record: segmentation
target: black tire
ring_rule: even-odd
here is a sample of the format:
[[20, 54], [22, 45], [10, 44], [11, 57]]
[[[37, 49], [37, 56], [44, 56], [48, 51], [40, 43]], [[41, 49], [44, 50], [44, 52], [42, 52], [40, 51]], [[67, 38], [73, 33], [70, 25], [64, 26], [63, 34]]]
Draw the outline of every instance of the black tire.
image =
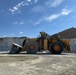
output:
[[[26, 50], [28, 54], [36, 54], [38, 50], [38, 44], [34, 41], [30, 41], [26, 43]], [[31, 51], [30, 47], [32, 44], [34, 47]]]
[[[58, 42], [53, 42], [50, 46], [50, 50], [49, 51], [53, 54], [61, 54], [62, 53], [64, 49], [62, 43]], [[58, 48], [60, 49], [56, 50], [54, 48], [56, 45], [60, 47]]]

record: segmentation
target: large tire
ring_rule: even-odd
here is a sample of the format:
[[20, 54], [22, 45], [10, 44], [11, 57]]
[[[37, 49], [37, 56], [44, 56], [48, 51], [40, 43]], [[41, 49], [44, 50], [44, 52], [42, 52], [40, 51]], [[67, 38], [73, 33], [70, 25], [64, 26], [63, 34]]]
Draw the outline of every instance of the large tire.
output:
[[26, 44], [26, 50], [28, 54], [36, 54], [38, 50], [38, 44], [34, 41], [28, 41]]
[[49, 51], [53, 54], [61, 54], [62, 53], [64, 49], [62, 43], [58, 42], [53, 42], [50, 46], [50, 50]]

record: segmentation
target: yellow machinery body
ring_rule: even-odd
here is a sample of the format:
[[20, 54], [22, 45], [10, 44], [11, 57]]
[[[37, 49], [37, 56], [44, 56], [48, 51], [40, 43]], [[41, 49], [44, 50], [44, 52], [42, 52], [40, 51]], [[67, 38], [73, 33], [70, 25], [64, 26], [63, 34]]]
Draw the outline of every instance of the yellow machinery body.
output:
[[40, 32], [40, 34], [41, 36], [37, 38], [28, 38], [23, 41], [22, 47], [16, 44], [13, 44], [11, 51], [8, 53], [20, 53], [22, 51], [27, 51], [27, 53], [31, 54], [35, 54], [39, 51], [42, 51], [47, 50], [51, 53], [56, 54], [61, 54], [63, 51], [70, 52], [70, 47], [69, 40], [65, 40], [61, 39], [56, 35], [52, 37], [47, 35], [48, 34], [44, 32]]

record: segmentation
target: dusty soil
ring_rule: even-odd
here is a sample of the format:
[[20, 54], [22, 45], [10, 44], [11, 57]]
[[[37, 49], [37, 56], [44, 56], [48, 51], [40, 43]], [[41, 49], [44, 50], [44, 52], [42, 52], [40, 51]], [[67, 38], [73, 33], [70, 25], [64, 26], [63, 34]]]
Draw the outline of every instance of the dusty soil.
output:
[[30, 55], [26, 54], [11, 55], [5, 54], [0, 54], [0, 75], [76, 75], [76, 54], [69, 54], [55, 55], [48, 54], [44, 53], [45, 54], [38, 54], [34, 55], [28, 54]]
[[39, 57], [35, 57], [23, 56], [0, 56], [0, 63], [5, 63], [14, 62], [25, 61], [30, 60], [30, 61], [38, 58]]

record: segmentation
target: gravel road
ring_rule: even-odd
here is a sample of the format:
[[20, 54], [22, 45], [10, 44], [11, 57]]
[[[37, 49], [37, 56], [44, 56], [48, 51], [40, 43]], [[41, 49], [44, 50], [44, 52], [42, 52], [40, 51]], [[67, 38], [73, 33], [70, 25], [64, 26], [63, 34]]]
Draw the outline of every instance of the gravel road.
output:
[[0, 54], [0, 75], [76, 75], [76, 54], [70, 53], [68, 53], [64, 54], [64, 53], [60, 55], [53, 55], [44, 53], [42, 54], [38, 54], [34, 55], [28, 54], [19, 54], [15, 55], [11, 54], [13, 55], [5, 54]]

